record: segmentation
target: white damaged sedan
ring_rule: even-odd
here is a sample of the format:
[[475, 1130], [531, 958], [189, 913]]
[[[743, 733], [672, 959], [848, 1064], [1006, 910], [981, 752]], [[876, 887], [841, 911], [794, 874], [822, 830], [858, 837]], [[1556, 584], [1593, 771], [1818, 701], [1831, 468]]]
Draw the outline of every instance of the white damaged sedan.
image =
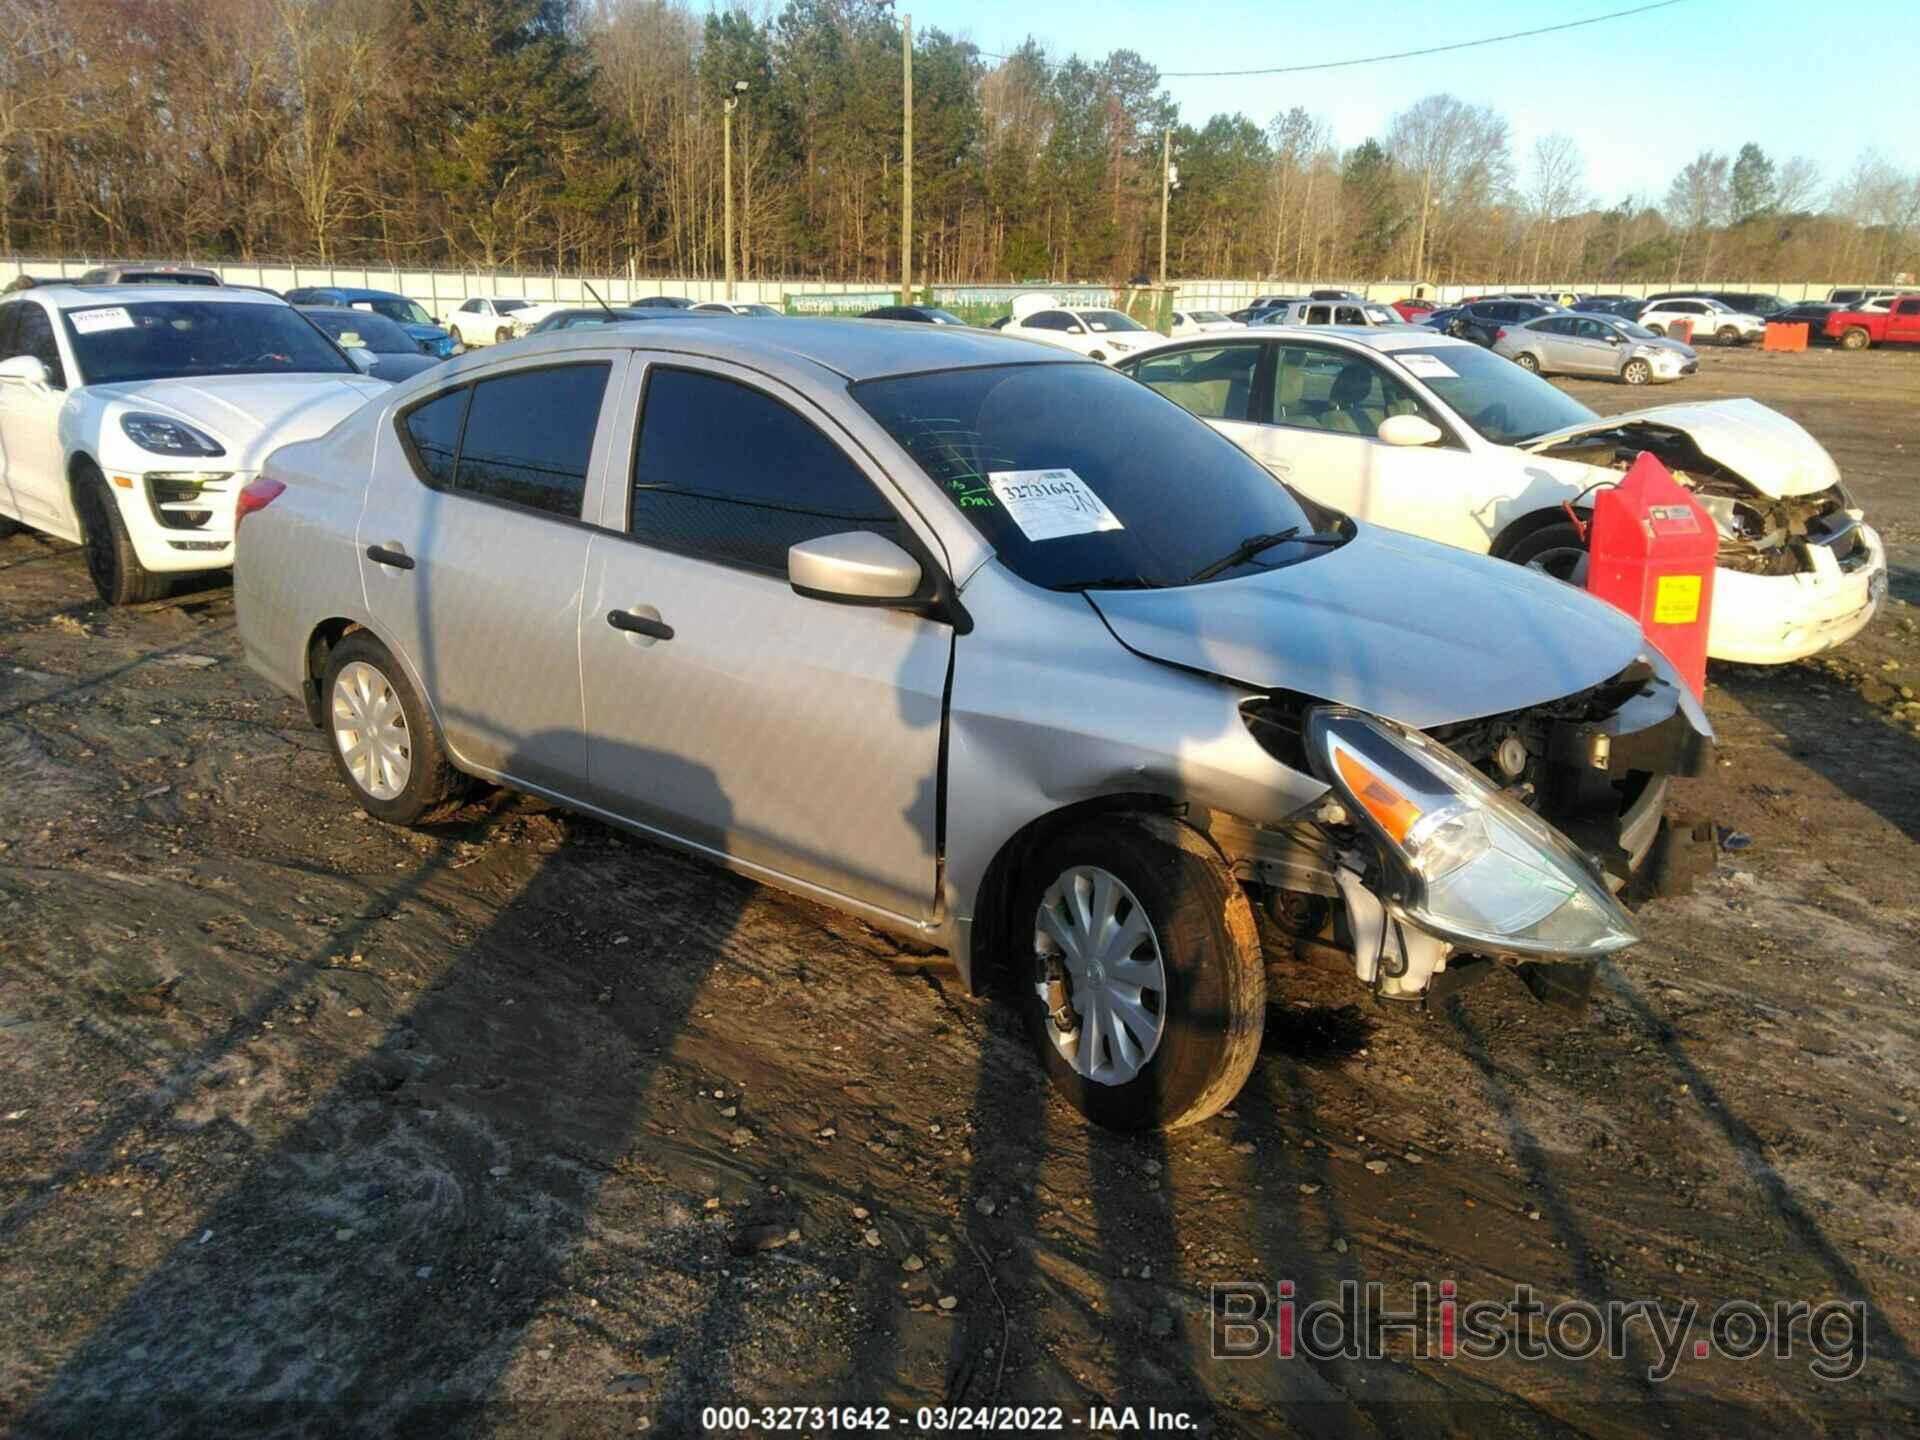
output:
[[1422, 330], [1249, 331], [1175, 341], [1120, 361], [1117, 367], [1209, 422], [1311, 498], [1378, 524], [1541, 569], [1571, 583], [1584, 583], [1587, 548], [1563, 506], [1591, 507], [1592, 495], [1642, 452], [1654, 453], [1714, 518], [1720, 538], [1708, 654], [1718, 660], [1763, 664], [1792, 662], [1848, 641], [1869, 623], [1887, 592], [1886, 549], [1842, 483], [1830, 454], [1795, 421], [1750, 399], [1686, 402], [1603, 417], [1516, 364], [1469, 343]]
[[9, 520], [84, 546], [90, 577], [108, 604], [157, 599], [174, 575], [231, 566], [238, 496], [272, 448], [323, 434], [389, 384], [367, 377], [325, 334], [277, 296], [237, 287], [138, 285], [126, 286], [37, 286], [0, 304], [0, 530]]

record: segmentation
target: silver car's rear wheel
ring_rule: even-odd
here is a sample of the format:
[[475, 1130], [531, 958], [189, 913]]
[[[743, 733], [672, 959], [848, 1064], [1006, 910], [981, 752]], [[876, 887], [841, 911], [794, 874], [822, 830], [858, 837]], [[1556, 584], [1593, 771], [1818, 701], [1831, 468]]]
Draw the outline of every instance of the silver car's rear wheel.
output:
[[1522, 368], [1528, 371], [1537, 373], [1540, 367], [1538, 359], [1529, 352], [1520, 352], [1514, 358], [1516, 363]]
[[331, 699], [331, 726], [333, 738], [349, 777], [355, 785], [375, 800], [389, 801], [398, 797], [405, 789], [412, 772], [412, 739], [401, 702], [387, 676], [367, 661], [355, 661], [342, 668], [334, 680]]
[[1077, 1075], [1101, 1085], [1120, 1085], [1135, 1079], [1157, 1051], [1166, 1026], [1167, 979], [1162, 951], [1149, 916], [1131, 890], [1107, 869], [1082, 865], [1061, 873], [1044, 893], [1035, 917], [1036, 993], [1047, 1012], [1046, 1029], [1055, 1048]]

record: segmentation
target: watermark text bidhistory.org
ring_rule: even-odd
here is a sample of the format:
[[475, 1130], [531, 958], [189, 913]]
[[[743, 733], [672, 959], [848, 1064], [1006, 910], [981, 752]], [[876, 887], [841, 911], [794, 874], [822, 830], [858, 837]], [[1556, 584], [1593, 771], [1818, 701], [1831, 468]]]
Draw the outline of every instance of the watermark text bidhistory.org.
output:
[[1215, 1359], [1379, 1359], [1395, 1352], [1421, 1358], [1488, 1360], [1503, 1358], [1573, 1360], [1646, 1358], [1648, 1379], [1665, 1382], [1686, 1360], [1806, 1357], [1811, 1374], [1828, 1381], [1850, 1380], [1862, 1371], [1866, 1353], [1866, 1305], [1861, 1301], [1733, 1300], [1704, 1315], [1697, 1301], [1686, 1301], [1666, 1310], [1656, 1300], [1565, 1300], [1549, 1305], [1524, 1283], [1502, 1298], [1461, 1299], [1455, 1281], [1419, 1282], [1391, 1300], [1379, 1282], [1341, 1281], [1337, 1294], [1310, 1299], [1297, 1293], [1295, 1281], [1227, 1282], [1212, 1286], [1211, 1350]]

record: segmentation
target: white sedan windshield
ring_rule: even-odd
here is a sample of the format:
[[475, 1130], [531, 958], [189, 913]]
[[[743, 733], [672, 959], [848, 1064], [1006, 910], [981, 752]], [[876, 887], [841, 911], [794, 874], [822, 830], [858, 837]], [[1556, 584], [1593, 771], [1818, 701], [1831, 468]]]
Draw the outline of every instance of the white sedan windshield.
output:
[[1079, 317], [1088, 329], [1097, 332], [1122, 331], [1140, 331], [1144, 328], [1119, 311], [1102, 309], [1077, 312]]
[[1471, 344], [1394, 351], [1394, 358], [1479, 434], [1495, 444], [1512, 445], [1598, 419], [1595, 413], [1548, 382], [1499, 355]]

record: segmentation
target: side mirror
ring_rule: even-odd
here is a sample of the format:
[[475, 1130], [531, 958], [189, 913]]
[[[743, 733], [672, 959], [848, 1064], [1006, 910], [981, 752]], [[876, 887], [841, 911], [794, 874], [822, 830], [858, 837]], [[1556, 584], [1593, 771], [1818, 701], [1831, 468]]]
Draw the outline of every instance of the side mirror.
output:
[[1076, 335], [1085, 335], [1087, 332], [1084, 326], [1076, 324], [1069, 327], [1068, 333]]
[[859, 605], [891, 605], [911, 599], [921, 588], [923, 573], [919, 562], [901, 547], [879, 535], [865, 531], [834, 534], [790, 546], [788, 566], [790, 583], [796, 594], [820, 600]]
[[1430, 421], [1417, 414], [1404, 413], [1388, 417], [1379, 427], [1376, 438], [1389, 445], [1399, 447], [1420, 447], [1435, 444], [1443, 439], [1443, 432]]
[[378, 362], [376, 355], [369, 350], [358, 346], [351, 346], [344, 349], [350, 361], [364, 374], [371, 374]]
[[22, 355], [0, 361], [0, 381], [44, 387], [49, 384], [50, 376], [46, 366], [39, 358], [29, 355]]

